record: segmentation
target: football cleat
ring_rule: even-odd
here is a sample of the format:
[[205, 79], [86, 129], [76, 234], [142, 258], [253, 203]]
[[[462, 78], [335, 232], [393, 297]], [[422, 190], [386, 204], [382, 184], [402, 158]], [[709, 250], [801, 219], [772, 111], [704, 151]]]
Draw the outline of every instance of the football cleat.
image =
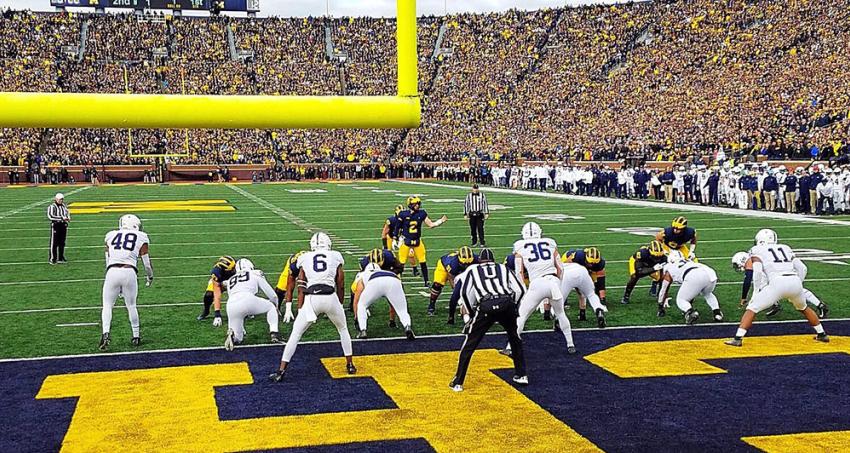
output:
[[416, 337], [410, 326], [409, 325], [406, 329], [405, 327], [405, 334], [407, 339], [410, 340], [414, 340]]
[[367, 334], [366, 330], [363, 330], [359, 331], [356, 337], [356, 339], [365, 339], [367, 338]]
[[600, 303], [607, 306], [607, 298], [605, 297], [600, 297]]
[[777, 303], [776, 303], [770, 307], [766, 312], [766, 316], [769, 317], [775, 316], [777, 314], [782, 310], [781, 306]]
[[232, 329], [228, 329], [225, 340], [224, 345], [224, 349], [228, 351], [233, 351], [235, 343], [233, 336], [234, 336], [234, 333]]
[[514, 383], [524, 386], [529, 384], [527, 376], [514, 376], [512, 379]]
[[607, 325], [604, 312], [601, 308], [596, 310], [597, 322], [599, 328], [605, 328]]
[[552, 317], [551, 310], [546, 309], [543, 313], [543, 320], [548, 321], [552, 320]]
[[500, 349], [499, 352], [500, 354], [508, 357], [512, 357], [512, 351], [510, 348]]
[[555, 332], [559, 332], [561, 331], [560, 327], [559, 322], [556, 318], [553, 324], [553, 331]]
[[429, 307], [428, 312], [427, 310], [427, 314], [430, 318], [431, 317], [435, 316], [435, 309]]
[[736, 337], [733, 338], [724, 342], [725, 344], [730, 346], [741, 347], [742, 345], [742, 338]]
[[110, 344], [110, 335], [107, 331], [107, 333], [103, 333], [101, 339], [99, 343], [98, 349], [102, 351], [106, 351], [108, 348]]
[[575, 346], [573, 345], [569, 345], [567, 349], [568, 354], [576, 354], [577, 351]]
[[587, 319], [586, 314], [586, 310], [582, 309], [580, 309], [579, 312], [578, 320], [581, 321], [586, 321]]
[[684, 315], [685, 320], [686, 324], [691, 325], [693, 325], [699, 318], [699, 312], [692, 308], [691, 307]]
[[285, 369], [281, 370], [278, 370], [273, 373], [269, 375], [269, 379], [273, 382], [280, 382], [284, 378], [286, 371]]
[[388, 323], [388, 327], [391, 328], [397, 328], [397, 325], [395, 319], [390, 319]]
[[352, 375], [356, 374], [357, 370], [353, 363], [354, 362], [350, 362], [346, 364], [346, 368], [347, 374]]
[[653, 297], [657, 297], [657, 288], [656, 284], [653, 283], [649, 291], [649, 295]]
[[282, 343], [282, 340], [278, 332], [271, 332], [270, 335], [270, 342], [276, 344]]
[[626, 305], [630, 303], [630, 299], [624, 296], [621, 300], [620, 303], [624, 305]]
[[658, 305], [657, 316], [658, 317], [664, 317], [666, 314], [666, 310], [663, 305]]
[[721, 322], [724, 320], [724, 316], [721, 310], [720, 309], [716, 309], [714, 310], [713, 311], [713, 318], [715, 322]]
[[449, 325], [454, 325], [455, 323], [455, 319], [454, 317], [450, 317], [449, 319], [448, 317], [446, 324]]
[[816, 309], [818, 315], [820, 319], [826, 319], [828, 315], [829, 311], [828, 307], [825, 303], [821, 303], [821, 305], [817, 306]]
[[430, 291], [431, 287], [432, 287], [432, 283], [427, 281], [425, 281], [424, 284], [425, 289], [429, 291]]
[[830, 340], [828, 335], [824, 332], [825, 333], [819, 333], [813, 338], [817, 341], [825, 343], [829, 343]]
[[197, 321], [201, 321], [207, 319], [209, 316], [209, 311], [205, 310], [200, 314], [196, 318]]
[[140, 337], [133, 337], [131, 340], [131, 345], [136, 347], [141, 345], [141, 341]]
[[463, 391], [463, 385], [457, 382], [457, 377], [454, 377], [449, 384], [449, 386], [452, 390], [456, 392], [460, 392]]
[[419, 271], [418, 267], [414, 266], [412, 268], [412, 273], [414, 277], [418, 277], [419, 275]]

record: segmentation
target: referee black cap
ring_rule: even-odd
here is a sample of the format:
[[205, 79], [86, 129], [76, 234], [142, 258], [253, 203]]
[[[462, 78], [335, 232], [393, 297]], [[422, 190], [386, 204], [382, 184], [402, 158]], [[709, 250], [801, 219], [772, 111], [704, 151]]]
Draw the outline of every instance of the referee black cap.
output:
[[479, 189], [479, 185], [476, 183], [472, 185], [472, 189]]
[[479, 256], [479, 261], [486, 262], [491, 262], [495, 261], [494, 256], [494, 255], [491, 249], [487, 248], [484, 248], [480, 251]]

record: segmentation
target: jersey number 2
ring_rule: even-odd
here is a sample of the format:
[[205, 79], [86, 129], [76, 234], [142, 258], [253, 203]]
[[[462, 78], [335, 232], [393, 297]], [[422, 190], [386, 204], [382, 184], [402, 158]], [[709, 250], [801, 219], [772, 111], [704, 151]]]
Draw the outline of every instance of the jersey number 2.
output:
[[136, 243], [137, 239], [137, 235], [134, 233], [118, 233], [111, 242], [114, 250], [120, 250], [122, 249], [130, 251], [134, 250]]

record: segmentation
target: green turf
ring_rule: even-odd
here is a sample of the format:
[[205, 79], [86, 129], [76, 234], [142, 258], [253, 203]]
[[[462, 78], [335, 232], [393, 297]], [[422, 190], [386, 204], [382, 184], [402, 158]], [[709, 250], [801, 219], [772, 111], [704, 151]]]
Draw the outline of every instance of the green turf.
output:
[[[354, 248], [364, 251], [378, 246], [383, 221], [410, 192], [424, 195], [424, 207], [434, 219], [445, 213], [451, 219], [445, 226], [424, 233], [431, 273], [439, 256], [468, 242], [468, 229], [461, 216], [465, 189], [413, 185], [393, 182], [360, 182], [349, 184], [317, 183], [312, 184], [123, 186], [90, 188], [74, 193], [77, 188], [63, 187], [69, 203], [81, 201], [132, 201], [225, 199], [238, 209], [232, 212], [140, 212], [144, 229], [151, 237], [151, 253], [157, 277], [153, 287], [140, 289], [139, 301], [144, 350], [222, 345], [224, 330], [212, 328], [210, 322], [195, 322], [211, 265], [222, 254], [250, 257], [274, 285], [286, 256], [308, 246], [307, 225], [324, 229], [347, 241]], [[57, 188], [0, 189], [0, 340], [0, 358], [27, 357], [96, 352], [100, 325], [56, 327], [60, 324], [100, 323], [100, 289], [104, 272], [103, 236], [116, 226], [119, 213], [75, 215], [70, 226], [66, 265], [49, 266], [47, 262], [49, 227], [45, 214], [46, 204], [32, 205], [50, 199]], [[649, 237], [606, 230], [610, 228], [666, 226], [679, 211], [657, 207], [623, 206], [513, 194], [490, 193], [490, 204], [508, 207], [494, 212], [487, 226], [488, 242], [500, 261], [510, 249], [528, 215], [566, 214], [584, 219], [538, 220], [547, 236], [554, 238], [562, 251], [572, 247], [598, 246], [607, 260], [609, 317], [610, 326], [682, 323], [675, 308], [662, 320], [655, 317], [655, 306], [644, 285], [635, 290], [630, 306], [618, 304], [627, 276], [625, 260]], [[730, 269], [729, 258], [734, 252], [749, 248], [755, 231], [766, 226], [777, 230], [782, 241], [796, 248], [812, 248], [850, 254], [850, 227], [786, 220], [751, 218], [738, 215], [681, 211], [700, 234], [698, 253], [704, 263], [716, 268], [721, 283], [716, 291], [728, 320], [737, 320], [741, 277]], [[831, 317], [849, 317], [850, 270], [847, 266], [810, 261], [807, 286], [832, 306]], [[437, 317], [425, 316], [427, 302], [421, 280], [412, 278], [408, 270], [404, 282], [417, 334], [455, 333], [461, 328], [445, 325], [446, 290], [442, 296]], [[130, 350], [128, 321], [120, 302], [113, 315], [113, 351]], [[370, 336], [403, 336], [401, 331], [387, 328], [385, 303], [372, 308]], [[249, 345], [267, 341], [268, 331], [263, 318], [247, 322]], [[337, 335], [328, 321], [322, 320], [305, 335], [305, 340], [334, 339]], [[357, 266], [355, 256], [346, 254], [346, 276], [351, 279]], [[595, 322], [578, 322], [574, 302], [569, 314], [574, 327], [593, 327]], [[529, 324], [530, 330], [552, 326], [535, 315]], [[777, 319], [794, 319], [798, 316], [787, 308]], [[323, 189], [323, 193], [292, 193], [311, 189]], [[696, 307], [707, 314], [707, 307], [698, 299]], [[291, 326], [282, 325], [281, 332], [286, 337]]]

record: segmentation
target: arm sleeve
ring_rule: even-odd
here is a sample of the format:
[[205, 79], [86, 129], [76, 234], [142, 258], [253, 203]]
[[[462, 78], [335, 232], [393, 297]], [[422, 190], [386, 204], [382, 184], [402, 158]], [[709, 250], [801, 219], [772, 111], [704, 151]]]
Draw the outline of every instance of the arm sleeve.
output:
[[469, 313], [473, 313], [474, 309], [471, 303], [469, 293], [471, 289], [471, 286], [469, 282], [473, 277], [469, 274], [464, 280], [460, 294], [461, 298]]
[[807, 273], [807, 266], [798, 258], [794, 258], [792, 262], [796, 273], [797, 273], [801, 280], [805, 280]]
[[753, 277], [753, 270], [745, 270], [745, 274], [744, 281], [742, 286], [742, 290], [741, 299], [747, 299], [749, 294], [750, 289], [752, 285]]
[[508, 278], [510, 282], [510, 285], [514, 292], [515, 300], [518, 304], [522, 299], [526, 291], [525, 285], [523, 283], [517, 276], [514, 272], [508, 271]]
[[658, 293], [658, 305], [663, 304], [666, 297], [667, 296], [670, 284], [670, 281], [666, 280], [667, 279], [662, 279], [662, 284], [661, 288]]
[[278, 298], [276, 293], [264, 276], [258, 275], [260, 289], [268, 298], [273, 304], [278, 305]]
[[153, 278], [153, 268], [152, 268], [150, 259], [149, 254], [146, 254], [141, 256], [143, 264], [144, 264], [146, 274], [148, 278]]

